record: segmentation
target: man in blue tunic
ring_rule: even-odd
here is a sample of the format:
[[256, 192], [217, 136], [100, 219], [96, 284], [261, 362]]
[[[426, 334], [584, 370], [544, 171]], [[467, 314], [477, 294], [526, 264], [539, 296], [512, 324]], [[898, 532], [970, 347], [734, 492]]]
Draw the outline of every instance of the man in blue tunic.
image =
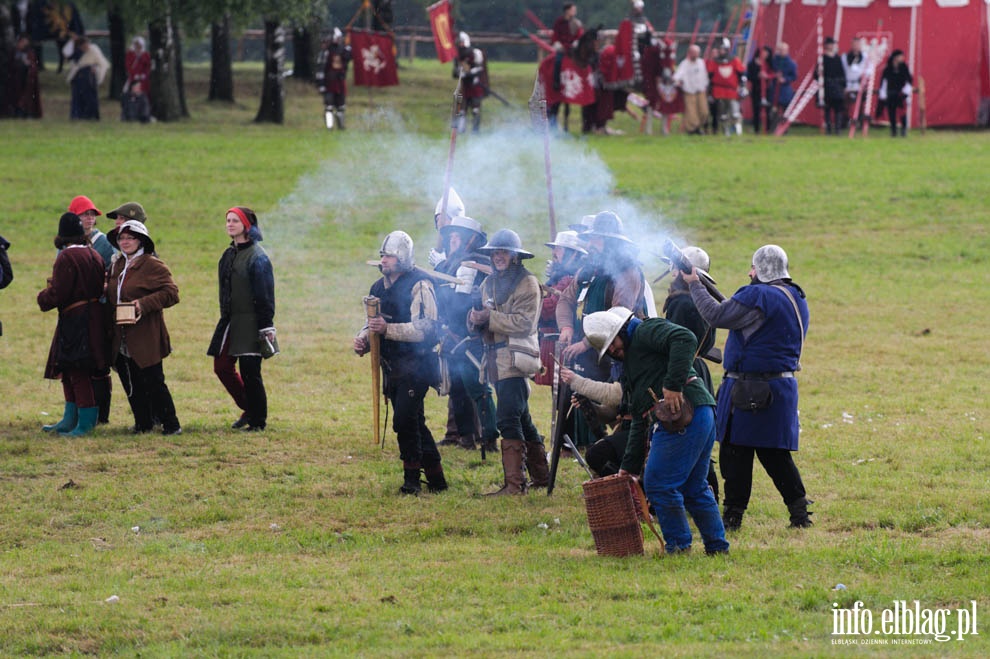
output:
[[682, 274], [700, 314], [712, 326], [730, 330], [725, 346], [723, 383], [717, 394], [717, 438], [720, 443], [720, 466], [724, 484], [723, 524], [727, 530], [739, 529], [751, 494], [754, 453], [774, 483], [788, 509], [792, 527], [802, 528], [812, 526], [805, 489], [790, 452], [797, 451], [799, 434], [797, 373], [809, 319], [808, 308], [803, 290], [789, 278], [787, 254], [778, 245], [765, 245], [754, 253], [750, 271], [751, 285], [740, 288], [729, 300], [719, 303], [707, 291], [694, 270]]

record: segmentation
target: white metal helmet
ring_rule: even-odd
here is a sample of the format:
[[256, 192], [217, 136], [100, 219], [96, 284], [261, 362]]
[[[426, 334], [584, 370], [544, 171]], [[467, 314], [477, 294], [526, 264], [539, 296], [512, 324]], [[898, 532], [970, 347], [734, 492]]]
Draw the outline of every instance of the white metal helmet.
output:
[[392, 256], [396, 257], [398, 261], [399, 269], [403, 271], [411, 271], [414, 267], [414, 255], [413, 257], [414, 244], [412, 238], [406, 233], [400, 230], [396, 230], [388, 234], [385, 238], [380, 248], [379, 253], [380, 256]]
[[[447, 200], [447, 205], [445, 211], [448, 221], [458, 216], [462, 216], [466, 214], [465, 206], [463, 201], [452, 187], [448, 189]], [[443, 205], [444, 200], [442, 196], [438, 201], [435, 208], [435, 223], [444, 210]]]
[[731, 41], [727, 38], [724, 37], [719, 40], [718, 47], [727, 51], [731, 50]]
[[784, 250], [777, 245], [769, 244], [761, 247], [753, 254], [752, 265], [758, 280], [762, 282], [770, 282], [781, 279], [791, 279], [788, 270], [788, 259]]
[[343, 34], [339, 27], [334, 27], [332, 34], [332, 43], [341, 43], [343, 40]]
[[682, 254], [689, 263], [699, 270], [709, 272], [710, 268], [710, 257], [704, 250], [696, 246], [686, 246], [681, 251]]
[[580, 239], [577, 231], [567, 230], [558, 232], [554, 240], [544, 244], [549, 247], [560, 247], [573, 250], [581, 254], [587, 255], [587, 251], [581, 245]]
[[471, 45], [470, 37], [465, 31], [460, 31], [458, 37], [458, 45], [465, 48], [469, 48]]
[[583, 318], [582, 325], [585, 337], [598, 354], [598, 360], [600, 361], [621, 329], [633, 314], [631, 310], [621, 306], [611, 307], [608, 311], [596, 312], [589, 314]]
[[472, 218], [462, 215], [453, 218], [450, 223], [440, 228], [439, 231], [442, 237], [446, 238], [451, 231], [458, 229], [470, 232], [474, 234], [478, 237], [480, 243], [484, 244], [487, 239], [487, 236], [480, 223]]

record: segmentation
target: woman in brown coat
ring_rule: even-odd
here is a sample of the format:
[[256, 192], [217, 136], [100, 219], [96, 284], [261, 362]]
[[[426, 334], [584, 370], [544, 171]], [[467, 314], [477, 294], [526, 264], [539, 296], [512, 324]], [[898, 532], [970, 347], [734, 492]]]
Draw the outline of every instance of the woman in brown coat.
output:
[[[163, 435], [176, 435], [182, 432], [164, 375], [162, 361], [171, 351], [169, 336], [163, 317], [163, 310], [179, 302], [178, 289], [167, 266], [154, 253], [154, 244], [144, 224], [136, 220], [129, 220], [107, 234], [111, 244], [120, 250], [123, 256], [114, 263], [108, 277], [107, 294], [108, 305], [115, 313], [112, 352], [121, 384], [128, 397], [135, 421], [133, 432], [138, 433], [152, 431], [155, 416], [161, 421]], [[133, 303], [133, 319], [121, 321], [122, 313], [118, 313], [118, 306], [126, 307], [125, 303]]]
[[102, 258], [90, 245], [78, 215], [70, 212], [61, 215], [58, 235], [54, 240], [55, 247], [60, 250], [53, 267], [53, 272], [45, 289], [38, 293], [37, 299], [40, 309], [46, 311], [57, 308], [59, 315], [45, 370], [45, 378], [62, 380], [65, 402], [63, 418], [55, 424], [43, 426], [45, 431], [74, 436], [87, 434], [96, 425], [98, 413], [90, 374], [107, 367], [104, 316], [98, 301], [103, 291], [104, 267]]

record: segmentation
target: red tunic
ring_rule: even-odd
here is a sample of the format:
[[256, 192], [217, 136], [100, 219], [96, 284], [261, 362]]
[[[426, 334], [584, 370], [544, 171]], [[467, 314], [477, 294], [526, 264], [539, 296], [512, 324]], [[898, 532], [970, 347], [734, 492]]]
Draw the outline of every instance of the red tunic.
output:
[[151, 61], [150, 56], [147, 52], [143, 51], [139, 54], [132, 50], [128, 50], [125, 57], [125, 67], [128, 75], [127, 80], [128, 87], [133, 93], [135, 90], [135, 84], [140, 84], [141, 93], [148, 93], [149, 89], [149, 80], [151, 68]]
[[716, 99], [738, 99], [738, 89], [740, 85], [741, 76], [745, 73], [745, 67], [737, 56], [730, 61], [721, 63], [712, 60], [708, 61], [707, 66], [712, 89], [712, 96]]
[[[555, 363], [553, 359], [556, 341], [556, 337], [550, 338], [546, 335], [556, 335], [559, 331], [556, 320], [556, 309], [559, 299], [559, 295], [548, 294], [544, 297], [540, 317], [538, 322], [540, 349], [540, 357], [543, 370], [534, 376], [534, 383], [540, 385], [553, 385]], [[558, 291], [562, 291], [566, 289], [573, 279], [573, 275], [564, 275], [550, 287]]]
[[562, 15], [555, 20], [552, 28], [553, 36], [553, 41], [561, 43], [565, 52], [569, 51], [584, 33], [581, 23], [576, 19], [570, 21]]
[[72, 246], [59, 251], [48, 286], [38, 294], [37, 299], [40, 309], [46, 311], [57, 308], [60, 313], [45, 369], [45, 378], [58, 379], [64, 369], [105, 370], [108, 366], [108, 335], [106, 331], [105, 305], [98, 302], [104, 291], [105, 271], [102, 257], [90, 246], [76, 247]]

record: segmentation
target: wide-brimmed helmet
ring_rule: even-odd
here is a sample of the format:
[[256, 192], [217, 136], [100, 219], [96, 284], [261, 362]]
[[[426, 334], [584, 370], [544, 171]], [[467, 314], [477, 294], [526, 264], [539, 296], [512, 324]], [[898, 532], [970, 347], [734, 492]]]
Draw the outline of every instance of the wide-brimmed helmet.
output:
[[607, 311], [595, 312], [587, 315], [583, 318], [582, 325], [585, 336], [589, 343], [597, 352], [599, 361], [602, 359], [621, 329], [633, 314], [628, 308], [617, 306], [611, 308]]
[[578, 232], [569, 230], [558, 232], [554, 240], [544, 244], [549, 247], [561, 247], [567, 249], [573, 250], [581, 254], [586, 255], [587, 251], [581, 244]]
[[504, 250], [517, 254], [522, 259], [533, 258], [534, 255], [530, 252], [523, 249], [521, 240], [518, 234], [514, 231], [510, 229], [501, 229], [494, 234], [483, 247], [477, 251], [490, 255], [493, 251]]

